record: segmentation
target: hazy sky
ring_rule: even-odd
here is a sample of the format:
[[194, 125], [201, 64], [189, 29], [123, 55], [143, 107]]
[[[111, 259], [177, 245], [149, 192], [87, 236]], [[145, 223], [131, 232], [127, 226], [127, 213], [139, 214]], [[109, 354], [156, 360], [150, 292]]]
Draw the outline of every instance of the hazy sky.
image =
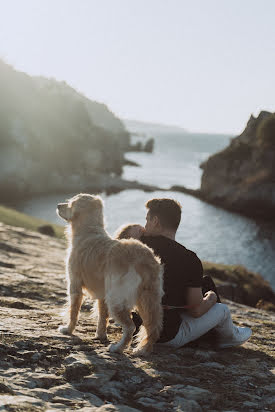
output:
[[275, 111], [275, 0], [0, 0], [0, 56], [19, 69], [35, 75], [43, 75], [66, 81], [90, 98], [107, 104], [111, 110], [121, 117], [133, 119], [178, 125], [194, 131], [238, 133], [243, 129], [251, 113], [257, 114], [262, 109]]

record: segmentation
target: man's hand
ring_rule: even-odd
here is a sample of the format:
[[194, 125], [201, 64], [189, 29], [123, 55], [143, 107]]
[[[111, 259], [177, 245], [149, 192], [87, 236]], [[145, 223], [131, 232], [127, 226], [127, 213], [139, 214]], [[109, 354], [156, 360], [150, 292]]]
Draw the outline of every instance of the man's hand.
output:
[[215, 292], [211, 290], [207, 292], [206, 292], [204, 296], [204, 298], [205, 298], [210, 301], [210, 302], [214, 304], [217, 303], [217, 296]]
[[212, 291], [208, 291], [203, 297], [202, 293], [201, 288], [188, 288], [187, 291], [187, 306], [189, 306], [188, 312], [192, 317], [197, 318], [201, 317], [204, 314], [213, 306], [216, 304], [217, 300], [217, 295]]

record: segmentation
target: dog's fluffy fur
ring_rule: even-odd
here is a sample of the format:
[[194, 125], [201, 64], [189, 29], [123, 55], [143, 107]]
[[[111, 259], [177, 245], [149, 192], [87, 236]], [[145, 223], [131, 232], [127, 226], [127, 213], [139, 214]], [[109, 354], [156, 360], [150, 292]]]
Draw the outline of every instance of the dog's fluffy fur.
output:
[[131, 311], [136, 307], [143, 321], [143, 326], [137, 337], [137, 347], [134, 352], [139, 355], [144, 355], [148, 354], [159, 337], [162, 326], [162, 308], [161, 301], [163, 293], [162, 282], [162, 268], [159, 260], [147, 246], [134, 239], [125, 239], [119, 240], [111, 238], [104, 229], [103, 208], [102, 199], [98, 196], [86, 194], [80, 194], [67, 201], [69, 202], [58, 204], [57, 213], [70, 224], [67, 231], [69, 243], [66, 269], [67, 267], [68, 293], [70, 302], [69, 321], [67, 326], [60, 327], [60, 331], [65, 334], [70, 334], [74, 331], [82, 301], [85, 288], [93, 299], [98, 299], [98, 320], [96, 334], [96, 338], [106, 340], [106, 328], [109, 314], [122, 326], [123, 332], [122, 339], [117, 343], [110, 346], [110, 352], [121, 352], [130, 345], [135, 327], [131, 317]]

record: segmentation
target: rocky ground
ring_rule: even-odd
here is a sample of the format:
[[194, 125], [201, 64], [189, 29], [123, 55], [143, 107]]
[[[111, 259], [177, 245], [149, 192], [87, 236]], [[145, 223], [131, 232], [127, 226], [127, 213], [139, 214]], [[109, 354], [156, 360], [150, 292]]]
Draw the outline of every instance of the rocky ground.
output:
[[[275, 411], [275, 364], [274, 359], [275, 315], [268, 312], [228, 301], [236, 324], [250, 326], [254, 332], [251, 340], [241, 347], [218, 351], [214, 344], [196, 343], [174, 351], [156, 347], [154, 353], [147, 359], [134, 358], [130, 349], [124, 355], [108, 353], [106, 345], [92, 339], [96, 328], [90, 316], [91, 301], [87, 298], [83, 305], [79, 323], [74, 337], [67, 337], [60, 334], [57, 329], [62, 322], [61, 313], [66, 299], [64, 270], [65, 242], [23, 229], [0, 224], [0, 411], [46, 411], [69, 410], [94, 411], [191, 411]], [[121, 333], [119, 328], [112, 323], [109, 327], [109, 341], [116, 341]]]

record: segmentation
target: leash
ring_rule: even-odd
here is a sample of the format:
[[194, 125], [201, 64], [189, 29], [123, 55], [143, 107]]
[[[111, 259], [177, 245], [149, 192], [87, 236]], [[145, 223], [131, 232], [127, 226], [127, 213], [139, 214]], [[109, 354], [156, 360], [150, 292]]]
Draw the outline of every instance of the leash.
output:
[[162, 305], [164, 310], [179, 309], [191, 309], [196, 307], [197, 306], [199, 305], [192, 305], [178, 306]]

